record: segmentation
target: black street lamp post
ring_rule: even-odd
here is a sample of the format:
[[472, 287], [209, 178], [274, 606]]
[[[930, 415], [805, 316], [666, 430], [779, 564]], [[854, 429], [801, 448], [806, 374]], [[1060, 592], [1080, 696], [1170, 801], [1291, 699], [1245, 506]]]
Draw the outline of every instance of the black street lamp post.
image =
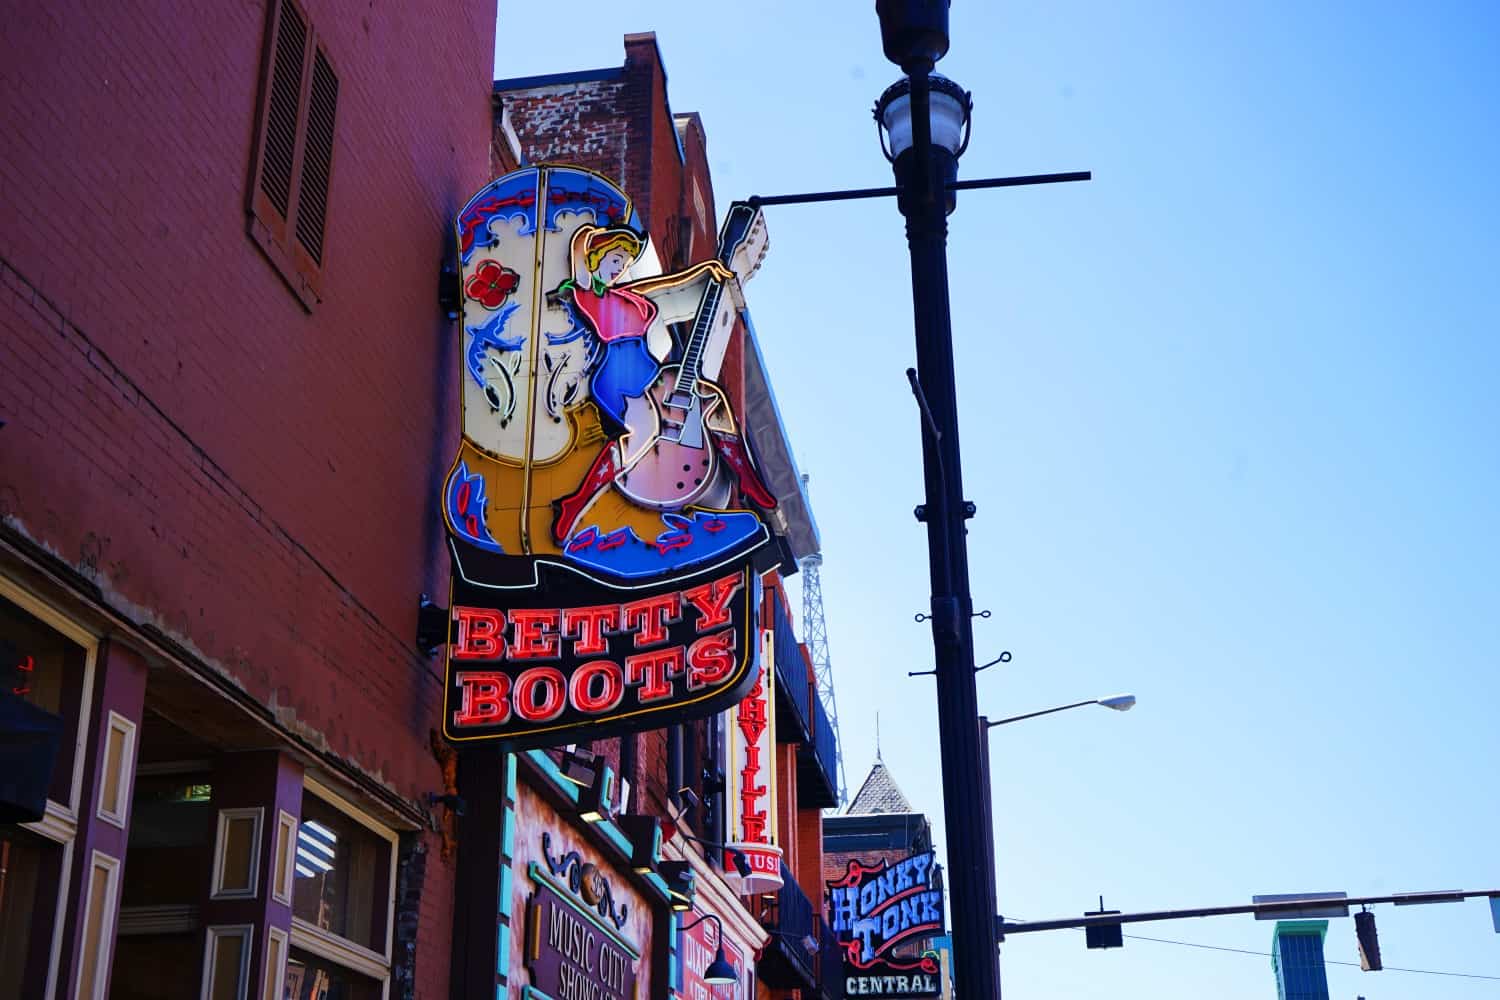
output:
[[893, 166], [897, 186], [750, 197], [752, 207], [894, 197], [906, 221], [911, 265], [918, 368], [906, 371], [922, 418], [925, 502], [916, 512], [928, 531], [933, 636], [953, 938], [954, 982], [964, 998], [1000, 998], [992, 825], [989, 803], [989, 757], [982, 742], [977, 705], [965, 523], [976, 511], [963, 495], [946, 258], [947, 215], [955, 208], [957, 191], [1087, 181], [1092, 173], [1083, 171], [957, 181], [957, 162], [968, 142], [971, 95], [932, 70], [948, 49], [948, 0], [875, 0], [885, 55], [907, 74], [881, 96], [874, 110], [883, 150]]
[[957, 199], [949, 188], [956, 178], [958, 157], [967, 141], [970, 96], [931, 70], [947, 49], [947, 0], [877, 0], [885, 56], [900, 66], [908, 77], [885, 92], [875, 109], [900, 190], [896, 201], [905, 218], [911, 264], [917, 364], [913, 385], [922, 413], [925, 504], [918, 512], [928, 532], [933, 636], [953, 940], [954, 980], [964, 997], [999, 998], [1000, 986], [996, 943], [993, 838], [979, 732], [965, 520], [974, 512], [963, 493], [946, 256], [947, 216]]

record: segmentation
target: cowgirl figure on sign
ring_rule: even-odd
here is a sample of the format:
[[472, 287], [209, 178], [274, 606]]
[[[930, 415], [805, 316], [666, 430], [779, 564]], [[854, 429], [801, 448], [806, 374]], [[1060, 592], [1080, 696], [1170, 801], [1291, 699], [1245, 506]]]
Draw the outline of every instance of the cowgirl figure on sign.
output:
[[[619, 534], [606, 529], [638, 518], [616, 521], [604, 508], [617, 507], [620, 498], [659, 511], [668, 530], [653, 539], [632, 538], [662, 552], [684, 550], [678, 558], [693, 561], [704, 554], [685, 551], [711, 539], [693, 531], [693, 521], [670, 513], [689, 507], [727, 508], [742, 496], [765, 510], [776, 503], [754, 467], [722, 390], [697, 372], [711, 316], [696, 322], [681, 363], [665, 367], [647, 344], [654, 322], [661, 331], [660, 302], [670, 300], [679, 313], [685, 301], [695, 304], [735, 275], [720, 260], [710, 260], [679, 273], [626, 282], [620, 280], [645, 250], [644, 240], [629, 228], [584, 225], [572, 237], [574, 276], [554, 291], [553, 298], [568, 303], [597, 338], [600, 348], [590, 374], [589, 389], [610, 437], [575, 492], [554, 501], [553, 535], [574, 556]], [[709, 535], [723, 534], [723, 517], [709, 527]], [[732, 539], [719, 537], [715, 549]]]

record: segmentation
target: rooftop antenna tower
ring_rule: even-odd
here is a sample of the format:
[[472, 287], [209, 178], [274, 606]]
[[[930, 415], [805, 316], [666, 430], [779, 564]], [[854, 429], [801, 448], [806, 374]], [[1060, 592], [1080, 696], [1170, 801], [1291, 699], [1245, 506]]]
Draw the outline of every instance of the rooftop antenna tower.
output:
[[[847, 791], [834, 688], [832, 679], [820, 575], [822, 560], [821, 552], [805, 556], [801, 563], [803, 608], [802, 623], [814, 667], [817, 690], [835, 736], [837, 752], [837, 795], [840, 806], [847, 803]], [[808, 488], [810, 477], [804, 473], [801, 478], [805, 493]]]

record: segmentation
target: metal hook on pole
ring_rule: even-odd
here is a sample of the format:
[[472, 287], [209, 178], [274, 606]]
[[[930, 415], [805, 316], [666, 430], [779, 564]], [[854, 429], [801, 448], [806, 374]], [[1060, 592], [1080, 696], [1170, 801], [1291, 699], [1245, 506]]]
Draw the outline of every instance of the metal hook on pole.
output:
[[1011, 662], [1012, 658], [1012, 654], [1008, 650], [1002, 652], [994, 659], [986, 663], [975, 668], [976, 673], [980, 672], [998, 664], [1007, 663]]

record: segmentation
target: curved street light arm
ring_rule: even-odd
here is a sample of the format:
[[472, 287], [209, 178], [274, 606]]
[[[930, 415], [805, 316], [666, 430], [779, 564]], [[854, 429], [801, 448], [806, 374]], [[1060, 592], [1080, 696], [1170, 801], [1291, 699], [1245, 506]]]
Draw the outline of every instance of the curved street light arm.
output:
[[1091, 699], [1070, 704], [992, 721], [985, 720], [984, 724], [986, 729], [992, 728], [997, 726], [1024, 720], [1099, 703], [1097, 699]]

